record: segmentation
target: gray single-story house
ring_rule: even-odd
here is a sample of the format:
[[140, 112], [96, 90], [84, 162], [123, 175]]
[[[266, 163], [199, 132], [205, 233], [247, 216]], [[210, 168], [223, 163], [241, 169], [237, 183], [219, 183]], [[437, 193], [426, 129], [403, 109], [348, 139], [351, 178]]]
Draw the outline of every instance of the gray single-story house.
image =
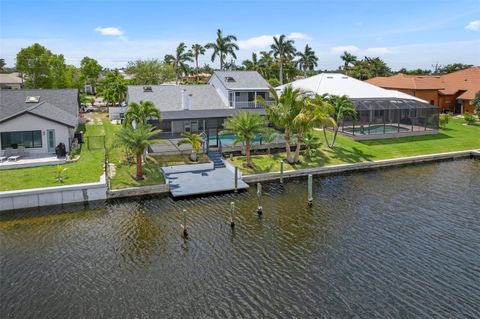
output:
[[65, 144], [68, 151], [78, 125], [79, 103], [79, 98], [78, 89], [38, 89], [34, 90], [0, 90], [0, 135], [1, 153], [3, 154], [6, 148], [11, 148], [15, 149], [19, 146], [24, 146], [28, 154], [51, 154], [55, 153], [55, 147], [61, 142]]
[[[206, 85], [162, 85], [128, 86], [126, 103], [145, 101], [152, 101], [161, 112], [162, 118], [161, 123], [155, 123], [162, 131], [162, 137], [174, 137], [183, 132], [197, 132], [208, 131], [214, 134], [221, 128], [225, 119], [235, 113], [244, 110], [261, 114], [265, 114], [263, 107], [255, 101], [259, 95], [268, 100], [269, 85], [257, 71], [215, 71]], [[113, 109], [110, 113], [111, 119], [118, 119], [123, 115], [118, 112], [114, 116]]]

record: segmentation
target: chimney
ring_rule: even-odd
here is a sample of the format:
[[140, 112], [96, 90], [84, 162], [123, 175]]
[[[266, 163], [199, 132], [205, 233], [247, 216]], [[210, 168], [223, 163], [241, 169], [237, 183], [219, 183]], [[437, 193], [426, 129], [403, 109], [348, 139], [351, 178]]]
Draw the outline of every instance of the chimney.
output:
[[186, 89], [182, 89], [182, 93], [181, 100], [182, 98], [181, 104], [182, 102], [182, 108], [183, 110], [187, 110], [188, 109], [187, 102]]

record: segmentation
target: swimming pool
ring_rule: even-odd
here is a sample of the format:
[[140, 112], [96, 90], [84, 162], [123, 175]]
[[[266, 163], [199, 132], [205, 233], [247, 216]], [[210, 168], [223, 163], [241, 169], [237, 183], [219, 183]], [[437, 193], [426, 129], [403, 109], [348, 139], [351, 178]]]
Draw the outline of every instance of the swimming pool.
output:
[[[227, 146], [233, 145], [234, 142], [236, 138], [236, 134], [220, 134], [219, 133], [218, 138], [222, 145], [229, 145]], [[252, 144], [265, 144], [265, 143], [262, 138], [261, 134], [257, 134], [257, 136], [252, 140]], [[217, 135], [210, 135], [209, 138], [209, 144], [212, 145], [216, 145], [217, 143]], [[280, 133], [278, 133], [273, 143], [279, 143], [283, 142], [283, 140]]]
[[409, 130], [408, 128], [400, 127], [402, 126], [399, 127], [395, 125], [385, 125], [385, 131], [384, 129], [384, 125], [370, 125], [370, 129], [367, 124], [366, 126], [360, 127], [356, 127], [353, 129], [352, 127], [344, 128], [343, 132], [350, 133], [351, 135], [354, 131], [354, 134], [380, 134], [389, 133], [408, 132]]

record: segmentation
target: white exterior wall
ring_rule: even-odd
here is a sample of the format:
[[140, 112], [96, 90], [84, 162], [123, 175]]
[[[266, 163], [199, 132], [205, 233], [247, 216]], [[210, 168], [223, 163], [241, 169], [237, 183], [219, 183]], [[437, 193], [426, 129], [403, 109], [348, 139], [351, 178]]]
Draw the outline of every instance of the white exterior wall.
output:
[[[30, 131], [38, 130], [42, 131], [42, 148], [26, 148], [26, 154], [43, 154], [48, 153], [47, 137], [47, 133], [46, 131], [51, 129], [55, 130], [55, 147], [61, 142], [66, 145], [67, 153], [69, 150], [69, 138], [73, 138], [75, 129], [56, 122], [54, 122], [29, 114], [24, 114], [0, 124], [0, 132]], [[5, 150], [1, 150], [2, 155]]]
[[114, 107], [108, 107], [109, 117], [110, 120], [120, 120], [120, 113], [124, 113], [127, 111], [127, 107], [121, 107], [118, 106]]
[[210, 78], [209, 83], [210, 85], [214, 86], [225, 104], [229, 106], [229, 102], [228, 98], [229, 92], [227, 89], [220, 80], [216, 74], [215, 74]]

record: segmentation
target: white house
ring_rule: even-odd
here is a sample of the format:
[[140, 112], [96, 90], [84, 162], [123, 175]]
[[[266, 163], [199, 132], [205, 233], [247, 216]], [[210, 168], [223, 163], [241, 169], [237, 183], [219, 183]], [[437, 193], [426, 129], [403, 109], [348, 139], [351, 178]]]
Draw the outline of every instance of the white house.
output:
[[19, 146], [24, 146], [26, 150], [27, 154], [44, 154], [55, 153], [55, 147], [60, 143], [65, 143], [68, 152], [78, 124], [79, 100], [78, 89], [38, 89], [36, 90], [0, 90], [0, 135], [1, 153], [3, 154], [6, 148], [11, 148], [15, 149]]

